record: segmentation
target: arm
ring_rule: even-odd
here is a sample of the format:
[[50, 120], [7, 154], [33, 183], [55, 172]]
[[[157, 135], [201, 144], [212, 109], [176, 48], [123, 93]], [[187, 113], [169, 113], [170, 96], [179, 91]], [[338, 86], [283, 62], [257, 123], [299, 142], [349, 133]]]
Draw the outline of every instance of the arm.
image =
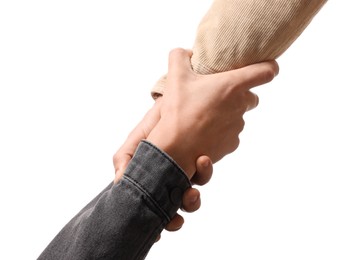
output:
[[[241, 68], [245, 66], [263, 61], [276, 59], [287, 50], [294, 41], [298, 38], [327, 0], [269, 0], [265, 1], [249, 0], [214, 0], [212, 5], [201, 21], [198, 28], [193, 48], [192, 64], [193, 70], [199, 74], [209, 74]], [[152, 96], [156, 98], [161, 95], [164, 91], [167, 76], [163, 76], [152, 89]]]
[[[111, 184], [72, 219], [51, 242], [38, 259], [143, 259], [153, 244], [156, 238], [175, 214], [181, 205], [183, 192], [190, 187], [192, 178], [196, 169], [195, 162], [203, 153], [215, 162], [238, 147], [238, 136], [244, 125], [242, 115], [257, 105], [257, 97], [250, 92], [250, 88], [271, 81], [277, 72], [277, 65], [273, 61], [254, 65], [239, 70], [205, 76], [196, 74], [191, 70], [190, 53], [183, 50], [175, 50], [170, 54], [168, 87], [160, 105], [160, 120], [148, 135], [147, 140], [140, 143], [123, 176], [117, 184]], [[228, 89], [222, 96], [217, 89]], [[209, 86], [213, 87], [216, 91], [206, 91]], [[225, 121], [225, 116], [230, 119]]]
[[103, 192], [94, 199], [69, 222], [51, 242], [38, 259], [70, 259], [74, 260], [81, 259], [143, 259], [161, 231], [174, 215], [181, 204], [183, 192], [191, 185], [181, 169], [176, 165], [171, 158], [147, 142], [141, 142], [121, 181], [115, 185], [110, 184]]
[[[147, 138], [149, 134], [158, 122], [160, 119], [160, 105], [162, 101], [162, 96], [155, 101], [155, 102], [151, 109], [147, 112], [143, 118], [131, 132], [124, 143], [115, 154], [113, 158], [113, 162], [115, 170], [115, 178], [114, 183], [118, 183], [122, 177], [129, 162], [133, 156], [140, 141]], [[196, 159], [196, 172], [190, 181], [194, 184], [199, 185], [205, 185], [211, 178], [213, 170], [213, 165], [209, 157], [203, 155]], [[182, 201], [182, 210], [188, 212], [193, 212], [199, 209], [201, 204], [200, 193], [195, 187], [190, 187], [184, 193]], [[182, 227], [184, 220], [182, 216], [178, 214], [176, 214], [167, 225], [165, 228], [168, 231], [177, 231]]]

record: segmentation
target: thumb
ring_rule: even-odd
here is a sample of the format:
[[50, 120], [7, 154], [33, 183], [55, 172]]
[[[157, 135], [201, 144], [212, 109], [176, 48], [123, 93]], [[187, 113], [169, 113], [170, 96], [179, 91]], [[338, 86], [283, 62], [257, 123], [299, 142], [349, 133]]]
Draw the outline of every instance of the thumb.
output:
[[265, 84], [273, 80], [274, 77], [278, 74], [279, 70], [278, 65], [276, 61], [267, 61], [263, 62], [254, 64], [238, 69], [221, 73], [218, 75], [216, 74], [215, 76], [221, 77], [227, 81], [225, 85], [232, 87], [235, 87], [241, 90], [246, 91], [251, 89], [251, 88]]
[[191, 60], [192, 52], [191, 50], [187, 50], [180, 48], [176, 48], [171, 51], [169, 55], [168, 68], [168, 79], [178, 79], [181, 77], [185, 76], [189, 73], [192, 72], [191, 63], [190, 58]]

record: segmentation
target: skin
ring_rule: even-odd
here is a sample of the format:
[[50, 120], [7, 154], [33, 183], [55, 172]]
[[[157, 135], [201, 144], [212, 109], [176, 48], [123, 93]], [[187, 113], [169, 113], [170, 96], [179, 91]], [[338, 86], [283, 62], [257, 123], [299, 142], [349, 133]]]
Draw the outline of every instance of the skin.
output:
[[[115, 176], [114, 183], [119, 182], [129, 162], [133, 156], [140, 141], [147, 138], [152, 129], [153, 129], [160, 119], [160, 105], [162, 101], [162, 97], [159, 97], [151, 109], [147, 112], [143, 118], [128, 136], [125, 142], [118, 150], [113, 157], [113, 162], [115, 170]], [[213, 166], [210, 158], [206, 156], [200, 156], [195, 163], [196, 171], [191, 179], [192, 184], [201, 185], [208, 183], [212, 176], [213, 170]], [[183, 195], [182, 208], [185, 211], [190, 213], [199, 209], [201, 205], [200, 193], [198, 189], [192, 187], [187, 189]], [[171, 231], [177, 231], [182, 227], [184, 220], [182, 216], [177, 213], [174, 218], [170, 221], [166, 227], [166, 230]]]
[[170, 52], [169, 59], [168, 76], [165, 90], [160, 107], [160, 119], [148, 135], [147, 140], [154, 144], [172, 157], [191, 179], [196, 171], [195, 162], [202, 154], [209, 157], [214, 164], [228, 154], [236, 150], [239, 144], [239, 135], [244, 126], [243, 116], [245, 112], [254, 108], [258, 105], [258, 97], [249, 89], [269, 82], [278, 74], [278, 64], [274, 61], [263, 62], [239, 69], [210, 75], [198, 75], [192, 70], [190, 60], [192, 52], [181, 49], [176, 49]]
[[[113, 160], [116, 174], [114, 182], [116, 183], [120, 180], [140, 141], [146, 139], [168, 153], [180, 166], [185, 172], [193, 184], [204, 185], [210, 180], [213, 170], [212, 165], [226, 155], [234, 151], [240, 145], [238, 136], [243, 129], [244, 125], [243, 117], [244, 113], [256, 107], [259, 101], [258, 97], [249, 89], [270, 82], [278, 73], [278, 64], [274, 61], [266, 62], [253, 65], [237, 70], [209, 75], [199, 75], [193, 72], [190, 61], [192, 52], [182, 49], [174, 49], [169, 56], [169, 70], [166, 90], [163, 97], [159, 97], [152, 108], [148, 111], [142, 120], [132, 131], [125, 142], [115, 154]], [[195, 188], [190, 188], [184, 193], [182, 207], [185, 212], [193, 212], [200, 208], [201, 202], [199, 191]], [[182, 216], [176, 214], [166, 227], [167, 231], [175, 231], [181, 228], [184, 222]]]

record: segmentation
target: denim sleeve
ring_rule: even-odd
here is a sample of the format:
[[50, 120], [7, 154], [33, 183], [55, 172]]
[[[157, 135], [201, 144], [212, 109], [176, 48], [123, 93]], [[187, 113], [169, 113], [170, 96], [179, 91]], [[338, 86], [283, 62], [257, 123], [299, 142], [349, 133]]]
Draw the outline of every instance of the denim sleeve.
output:
[[114, 259], [131, 260], [144, 259], [159, 234], [181, 206], [183, 192], [191, 185], [188, 178], [177, 164], [167, 155], [149, 142], [142, 140], [121, 181], [115, 185], [111, 184], [107, 187], [75, 216], [58, 234], [37, 259], [69, 259], [73, 260], [84, 259]]

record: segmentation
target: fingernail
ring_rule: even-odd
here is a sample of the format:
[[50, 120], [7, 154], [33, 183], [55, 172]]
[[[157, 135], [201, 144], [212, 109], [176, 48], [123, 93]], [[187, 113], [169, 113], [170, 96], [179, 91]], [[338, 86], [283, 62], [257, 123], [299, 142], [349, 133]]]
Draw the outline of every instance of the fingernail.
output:
[[181, 229], [184, 223], [181, 223], [181, 224], [175, 227], [173, 231], [176, 231]]
[[202, 163], [202, 164], [204, 168], [205, 168], [209, 167], [210, 163], [210, 162], [211, 161], [207, 160]]
[[197, 202], [199, 198], [199, 196], [193, 196], [191, 199], [191, 203], [193, 203], [193, 204]]

